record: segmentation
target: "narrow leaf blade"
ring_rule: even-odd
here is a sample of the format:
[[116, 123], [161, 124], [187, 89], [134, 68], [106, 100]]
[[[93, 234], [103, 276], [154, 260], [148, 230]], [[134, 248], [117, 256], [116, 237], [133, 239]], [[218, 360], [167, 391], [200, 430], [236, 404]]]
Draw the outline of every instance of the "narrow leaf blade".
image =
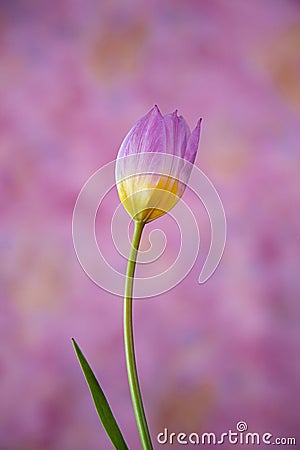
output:
[[108, 402], [102, 390], [98, 381], [93, 372], [86, 359], [75, 340], [72, 337], [72, 342], [83, 372], [91, 393], [94, 403], [96, 409], [103, 426], [112, 443], [117, 450], [128, 450], [128, 448], [112, 412]]

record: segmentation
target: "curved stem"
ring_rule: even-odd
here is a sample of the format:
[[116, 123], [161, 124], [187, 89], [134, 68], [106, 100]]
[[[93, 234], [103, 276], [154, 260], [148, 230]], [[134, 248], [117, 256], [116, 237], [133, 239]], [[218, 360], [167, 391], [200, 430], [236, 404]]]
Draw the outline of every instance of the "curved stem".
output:
[[137, 372], [134, 345], [132, 315], [132, 298], [134, 275], [138, 250], [139, 244], [145, 223], [136, 221], [134, 227], [134, 231], [132, 240], [132, 244], [127, 266], [124, 299], [124, 334], [125, 352], [128, 378], [132, 401], [134, 411], [137, 425], [143, 449], [146, 450], [151, 450], [153, 449], [144, 410]]

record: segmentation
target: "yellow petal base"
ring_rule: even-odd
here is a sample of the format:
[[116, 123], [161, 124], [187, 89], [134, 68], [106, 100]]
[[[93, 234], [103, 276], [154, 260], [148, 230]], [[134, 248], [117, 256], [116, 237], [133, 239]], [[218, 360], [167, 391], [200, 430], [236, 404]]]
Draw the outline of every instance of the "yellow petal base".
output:
[[172, 209], [176, 205], [183, 193], [185, 187], [183, 183], [172, 177], [165, 175], [161, 175], [155, 180], [152, 174], [142, 174], [133, 176], [118, 182], [117, 187], [120, 199], [123, 205], [131, 217], [135, 220], [147, 223], [152, 221], [163, 215]]

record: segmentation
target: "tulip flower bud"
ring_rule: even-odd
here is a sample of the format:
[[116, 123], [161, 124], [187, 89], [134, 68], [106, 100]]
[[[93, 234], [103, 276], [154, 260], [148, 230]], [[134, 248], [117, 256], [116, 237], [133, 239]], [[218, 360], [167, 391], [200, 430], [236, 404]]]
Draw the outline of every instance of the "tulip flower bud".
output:
[[201, 120], [199, 120], [192, 134], [183, 116], [178, 117], [177, 112], [163, 116], [158, 107], [154, 106], [147, 115], [140, 119], [129, 132], [123, 141], [119, 150], [116, 163], [116, 177], [117, 187], [120, 199], [125, 208], [134, 220], [147, 223], [161, 216], [171, 210], [179, 200], [183, 194], [188, 181], [197, 152], [199, 141]]

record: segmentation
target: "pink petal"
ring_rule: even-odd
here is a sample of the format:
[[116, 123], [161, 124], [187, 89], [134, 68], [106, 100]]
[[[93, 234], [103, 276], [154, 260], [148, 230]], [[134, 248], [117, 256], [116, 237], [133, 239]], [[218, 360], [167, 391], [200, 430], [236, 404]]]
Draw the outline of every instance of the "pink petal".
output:
[[167, 143], [166, 147], [167, 149], [167, 153], [173, 154], [182, 158], [183, 159], [186, 148], [187, 143], [191, 133], [189, 128], [186, 122], [182, 116], [178, 117], [177, 114], [177, 110], [174, 113], [164, 116], [164, 122], [166, 127]]
[[166, 133], [163, 118], [157, 106], [154, 106], [147, 114], [137, 122], [129, 132], [123, 141], [119, 150], [118, 157], [126, 156], [130, 154], [149, 152], [166, 152]]
[[201, 120], [203, 119], [199, 119], [199, 120], [188, 141], [184, 158], [189, 161], [189, 162], [194, 163], [198, 148], [200, 136], [200, 130]]

